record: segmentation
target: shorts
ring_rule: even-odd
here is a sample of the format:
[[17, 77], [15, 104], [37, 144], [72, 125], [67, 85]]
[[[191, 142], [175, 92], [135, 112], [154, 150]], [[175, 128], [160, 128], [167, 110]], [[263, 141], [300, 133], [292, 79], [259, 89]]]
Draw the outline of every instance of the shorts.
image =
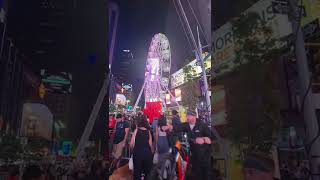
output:
[[119, 159], [122, 155], [123, 150], [125, 145], [125, 142], [121, 142], [118, 144], [113, 144], [113, 148], [112, 155], [115, 159]]

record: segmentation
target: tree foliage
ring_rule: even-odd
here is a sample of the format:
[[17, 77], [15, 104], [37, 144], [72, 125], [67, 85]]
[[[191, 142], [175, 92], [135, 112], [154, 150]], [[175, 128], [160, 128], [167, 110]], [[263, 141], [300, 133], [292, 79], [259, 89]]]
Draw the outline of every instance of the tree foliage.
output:
[[189, 108], [191, 109], [195, 109], [199, 100], [200, 93], [199, 90], [198, 82], [199, 78], [195, 78], [194, 75], [196, 74], [196, 70], [193, 66], [189, 65], [187, 65], [183, 67], [184, 81], [186, 82], [183, 86], [184, 91], [182, 92], [183, 94], [182, 103], [188, 105]]
[[272, 72], [272, 64], [277, 58], [280, 52], [279, 48], [282, 40], [272, 37], [273, 31], [268, 25], [267, 22], [262, 19], [258, 13], [251, 12], [242, 15], [238, 18], [232, 21], [235, 44], [236, 57], [233, 63], [238, 66], [232, 73], [224, 77], [224, 82], [228, 89], [228, 95], [227, 100], [229, 108], [228, 113], [229, 128], [227, 133], [234, 142], [239, 144], [243, 143], [248, 145], [248, 149], [266, 152], [270, 150], [273, 139], [273, 134], [277, 126], [277, 122], [279, 118], [279, 105], [280, 101], [273, 92], [273, 80], [270, 75]]

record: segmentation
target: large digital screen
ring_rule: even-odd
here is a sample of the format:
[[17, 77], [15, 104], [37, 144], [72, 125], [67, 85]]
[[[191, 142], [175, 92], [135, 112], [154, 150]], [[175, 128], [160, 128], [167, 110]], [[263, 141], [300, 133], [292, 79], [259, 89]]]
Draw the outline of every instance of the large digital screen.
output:
[[122, 88], [126, 90], [127, 91], [132, 91], [132, 86], [133, 88], [132, 84], [130, 84], [122, 83]]
[[52, 131], [53, 115], [49, 109], [48, 108], [48, 107], [42, 104], [32, 103], [25, 103], [23, 106], [22, 121], [20, 134], [21, 136], [30, 137], [40, 137], [44, 138], [48, 140], [51, 140]]
[[50, 72], [47, 70], [42, 69], [41, 72], [41, 81], [44, 85], [46, 90], [46, 92], [61, 94], [68, 94], [72, 92], [72, 75], [71, 73], [63, 72]]
[[126, 99], [125, 95], [121, 94], [116, 94], [116, 99], [115, 104], [117, 105], [121, 105], [125, 106], [126, 104]]

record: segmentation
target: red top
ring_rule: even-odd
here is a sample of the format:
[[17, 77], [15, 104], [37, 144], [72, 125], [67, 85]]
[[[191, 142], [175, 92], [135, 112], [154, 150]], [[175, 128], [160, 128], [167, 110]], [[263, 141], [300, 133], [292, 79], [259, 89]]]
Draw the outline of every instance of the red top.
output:
[[116, 124], [116, 120], [117, 119], [113, 118], [109, 121], [109, 129], [114, 129]]

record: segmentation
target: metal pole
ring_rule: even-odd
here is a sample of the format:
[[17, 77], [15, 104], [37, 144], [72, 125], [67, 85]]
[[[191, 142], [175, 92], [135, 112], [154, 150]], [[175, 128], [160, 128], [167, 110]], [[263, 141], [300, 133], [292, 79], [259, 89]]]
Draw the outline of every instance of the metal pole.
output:
[[[208, 92], [208, 86], [207, 79], [205, 71], [204, 63], [202, 57], [202, 55], [200, 49], [202, 50], [200, 44], [199, 48], [194, 37], [189, 23], [187, 18], [180, 0], [176, 0], [178, 1], [178, 4], [181, 10], [182, 15], [187, 27], [187, 29], [191, 37], [192, 43], [194, 47], [194, 49], [197, 49], [196, 54], [197, 59], [200, 63], [201, 62], [202, 73], [204, 80], [204, 86], [206, 93], [206, 98], [208, 109], [210, 108], [209, 113], [210, 113], [208, 118], [210, 122], [211, 120], [211, 101]], [[216, 130], [214, 126], [211, 126], [211, 129], [213, 133], [216, 137], [217, 138], [217, 142], [222, 148], [223, 155], [228, 166], [228, 149], [226, 144], [220, 136], [218, 132]], [[230, 179], [229, 174], [229, 172], [226, 168], [226, 178], [227, 180]]]
[[7, 27], [7, 23], [4, 23], [4, 30], [2, 36], [1, 47], [0, 54], [0, 58], [2, 58], [3, 51], [4, 47], [5, 40], [6, 40], [5, 36]]
[[[300, 24], [297, 20], [298, 18], [300, 22], [300, 9], [298, 5], [298, 0], [290, 0], [289, 3], [292, 11], [294, 15], [291, 21], [292, 22], [293, 34], [296, 35], [295, 48], [295, 53], [297, 61], [299, 81], [300, 85], [301, 95], [301, 99], [304, 99], [303, 94], [307, 93], [302, 111], [304, 119], [306, 126], [306, 132], [308, 143], [318, 135], [319, 128], [318, 130], [319, 125], [317, 119], [315, 109], [315, 104], [313, 100], [313, 94], [308, 92], [308, 87], [310, 80], [310, 72], [308, 67], [308, 63], [305, 49], [305, 45], [303, 33]], [[311, 168], [310, 167], [311, 173], [311, 179], [316, 180], [320, 179], [319, 175], [314, 175], [319, 173], [319, 168], [320, 162], [319, 164], [320, 146], [320, 139], [318, 138], [311, 147], [309, 156]], [[318, 156], [317, 158], [313, 158], [313, 156]]]
[[[199, 60], [201, 61], [199, 61], [201, 64], [202, 72], [204, 84], [204, 90], [205, 88], [204, 92], [206, 100], [208, 115], [209, 115], [208, 120], [207, 124], [208, 122], [209, 127], [211, 127], [211, 101], [210, 96], [208, 90], [209, 90], [208, 85], [206, 73], [205, 68], [204, 61], [202, 57], [203, 56], [201, 56]], [[199, 47], [199, 51], [201, 55], [202, 55], [202, 50], [201, 46], [202, 47], [201, 43], [200, 38], [198, 27], [197, 28], [198, 39]]]
[[[196, 52], [197, 59], [201, 62], [202, 68], [202, 72], [204, 80], [204, 84], [206, 91], [209, 91], [208, 90], [208, 86], [207, 79], [204, 67], [204, 63], [203, 63], [201, 54], [200, 53], [199, 48], [196, 42], [194, 37], [189, 23], [183, 8], [180, 0], [177, 0], [182, 14], [184, 19], [187, 26], [187, 29], [191, 37], [192, 43], [194, 47], [194, 49], [199, 49]], [[208, 107], [208, 110], [210, 107], [210, 111], [208, 112], [211, 112], [211, 102], [208, 92], [207, 92], [206, 93], [206, 99]], [[220, 136], [213, 126], [212, 125], [212, 130], [219, 142], [221, 139], [221, 137]], [[209, 119], [211, 122], [211, 113], [209, 115]], [[200, 47], [201, 49], [201, 46]]]
[[[112, 32], [111, 44], [109, 54], [109, 59], [110, 69], [112, 65], [113, 55], [114, 55], [113, 51], [114, 52], [115, 41], [117, 30], [119, 14], [119, 9], [117, 5], [115, 3], [111, 2], [110, 7], [109, 18], [109, 22], [112, 22], [110, 18], [112, 17], [112, 13], [115, 13], [115, 18], [113, 22], [114, 22], [114, 26]], [[112, 24], [109, 24], [109, 26], [111, 25], [112, 27]]]
[[134, 113], [136, 109], [139, 102], [144, 89], [146, 82], [145, 80], [141, 89], [138, 97], [135, 103], [133, 110]]
[[85, 146], [88, 141], [92, 131], [94, 125], [98, 115], [100, 108], [105, 97], [107, 93], [108, 89], [109, 75], [107, 75], [107, 77], [104, 82], [97, 99], [96, 104], [95, 104], [91, 113], [88, 121], [77, 148], [76, 155], [77, 160], [80, 160], [83, 154]]

